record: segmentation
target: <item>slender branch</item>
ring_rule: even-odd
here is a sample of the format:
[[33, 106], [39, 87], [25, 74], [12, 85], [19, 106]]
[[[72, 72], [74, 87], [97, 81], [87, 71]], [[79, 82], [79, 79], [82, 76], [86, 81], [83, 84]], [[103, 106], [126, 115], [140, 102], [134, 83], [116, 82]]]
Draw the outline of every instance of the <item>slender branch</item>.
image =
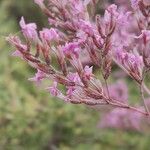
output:
[[150, 95], [150, 90], [145, 84], [144, 82], [143, 84], [143, 88], [145, 92], [147, 92], [148, 95]]
[[146, 116], [150, 116], [150, 114], [147, 112], [141, 110], [135, 107], [131, 106], [128, 105], [120, 102], [118, 103], [115, 101], [111, 102], [110, 100], [109, 103], [104, 103], [96, 101], [97, 102], [91, 102], [93, 103], [89, 102], [91, 103], [84, 101], [80, 102], [82, 103], [73, 103], [75, 104], [79, 104], [84, 103], [84, 104], [93, 106], [94, 105], [110, 105], [115, 107], [119, 107], [123, 109], [127, 109], [131, 110], [135, 112], [137, 112]]
[[140, 86], [140, 92], [141, 96], [145, 109], [148, 114], [150, 114], [150, 113], [145, 101], [143, 87], [143, 81]]
[[135, 107], [134, 107], [127, 105], [118, 105], [120, 104], [110, 102], [110, 105], [115, 106], [122, 108], [123, 108], [135, 111], [144, 115], [149, 116], [149, 113], [143, 111]]
[[144, 85], [144, 80], [146, 76], [146, 69], [144, 67], [142, 74], [142, 81], [140, 85], [140, 92], [141, 96], [145, 109], [148, 114], [150, 114], [149, 110], [145, 101], [144, 92], [143, 83]]
[[[119, 107], [125, 109], [133, 110], [134, 111], [142, 114], [146, 116], [150, 116], [150, 113], [146, 112], [148, 111], [143, 111], [138, 108], [137, 108], [133, 106], [129, 106], [128, 104], [115, 100], [110, 97], [107, 97], [103, 96], [103, 100], [107, 101], [105, 102], [107, 103], [104, 102], [103, 104], [102, 99], [97, 99], [94, 101], [87, 102], [86, 100], [83, 100], [79, 102], [73, 104], [79, 104], [83, 103], [87, 105], [92, 105], [90, 106], [95, 105], [110, 105], [115, 107]], [[83, 86], [81, 85], [76, 85], [81, 87]], [[73, 103], [73, 101], [70, 102]]]
[[107, 94], [110, 100], [110, 96], [108, 84], [106, 79], [104, 79], [107, 92]]
[[141, 113], [147, 116], [150, 116], [150, 114], [147, 112], [145, 112], [135, 107], [131, 106], [129, 106], [129, 105], [122, 102], [116, 101], [118, 100], [111, 99], [110, 101], [110, 105], [119, 107], [128, 109], [133, 110], [137, 112]]

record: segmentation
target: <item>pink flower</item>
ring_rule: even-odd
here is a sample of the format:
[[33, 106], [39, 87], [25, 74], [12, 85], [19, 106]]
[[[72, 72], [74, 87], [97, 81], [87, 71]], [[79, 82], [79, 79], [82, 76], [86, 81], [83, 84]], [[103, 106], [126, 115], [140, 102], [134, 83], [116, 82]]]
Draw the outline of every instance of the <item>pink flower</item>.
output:
[[139, 46], [139, 51], [141, 52], [143, 59], [144, 64], [146, 68], [149, 68], [150, 66], [150, 31], [148, 30], [142, 30], [142, 33], [138, 36], [134, 37], [137, 39], [138, 39], [137, 46]]
[[88, 36], [84, 31], [80, 30], [79, 29], [76, 33], [76, 38], [77, 36], [78, 43], [83, 44], [85, 43], [88, 38]]
[[48, 18], [48, 22], [49, 24], [54, 26], [57, 27], [58, 27], [59, 23], [57, 20], [50, 18]]
[[37, 33], [36, 29], [37, 31], [37, 27], [35, 23], [32, 23], [26, 24], [24, 18], [22, 17], [20, 21], [20, 25], [22, 29], [22, 31], [24, 35], [27, 39], [35, 41], [35, 39], [36, 41], [38, 37]]
[[111, 5], [107, 8], [107, 11], [113, 15], [113, 17], [118, 17], [119, 13], [117, 11], [117, 5], [113, 4]]
[[45, 41], [49, 43], [50, 42], [53, 40], [54, 41], [59, 39], [59, 36], [56, 30], [53, 28], [49, 29], [45, 28], [41, 31], [40, 32], [40, 39], [41, 37], [42, 41]]
[[71, 98], [76, 88], [73, 86], [68, 86], [67, 89], [66, 93], [67, 97], [67, 98]]
[[142, 0], [131, 0], [131, 5], [133, 9], [138, 9], [139, 7], [139, 2]]
[[72, 1], [72, 5], [75, 6], [72, 8], [76, 9], [73, 11], [77, 14], [78, 14], [84, 11], [84, 9], [83, 2], [78, 0], [76, 1]]
[[16, 47], [16, 51], [12, 53], [12, 56], [16, 56], [22, 58], [23, 60], [23, 56], [21, 52], [19, 51], [26, 52], [27, 50], [27, 45], [23, 44], [22, 43], [20, 39], [18, 38], [20, 37], [14, 36], [8, 36], [10, 37], [6, 38], [7, 42], [8, 40], [9, 42], [10, 43], [14, 46]]
[[84, 76], [83, 74], [84, 78], [87, 78], [85, 79], [90, 80], [91, 76], [92, 78], [93, 72], [92, 74], [93, 70], [93, 66], [89, 67], [90, 66], [85, 66], [84, 71]]
[[80, 52], [79, 44], [76, 42], [69, 42], [71, 43], [66, 43], [65, 46], [62, 47], [63, 51], [66, 56], [70, 58], [72, 55], [76, 55], [74, 56], [78, 58], [79, 56], [79, 50]]
[[136, 81], [141, 82], [142, 78], [143, 63], [142, 58], [140, 55], [136, 55], [132, 53], [124, 52], [123, 50], [119, 49], [115, 52], [115, 57], [118, 62], [125, 70], [125, 72], [126, 70], [128, 74], [132, 76], [132, 79], [133, 77]]
[[[76, 84], [80, 85], [81, 83], [80, 77], [79, 77], [78, 73], [73, 73], [69, 72], [68, 76], [67, 74], [67, 79], [70, 81], [75, 83]], [[76, 86], [67, 86], [67, 88], [66, 86], [67, 90], [66, 94], [68, 98], [72, 98], [71, 97], [76, 89]]]
[[12, 55], [13, 56], [14, 56], [22, 58], [23, 56], [20, 51], [17, 50], [13, 52]]
[[80, 78], [78, 74], [79, 73], [73, 73], [69, 72], [68, 76], [67, 74], [67, 79], [69, 79], [69, 80], [78, 84], [81, 82]]
[[46, 74], [39, 70], [37, 70], [37, 72], [34, 77], [28, 79], [31, 81], [33, 81], [37, 83], [37, 84], [41, 83], [41, 82], [45, 77], [46, 79]]
[[60, 92], [57, 87], [58, 83], [57, 82], [53, 82], [53, 85], [52, 86], [47, 88], [47, 89], [50, 93], [52, 96], [57, 96], [61, 93]]
[[114, 4], [113, 4], [109, 6], [105, 12], [104, 17], [104, 22], [106, 26], [110, 25], [113, 18], [113, 22], [116, 21], [119, 15], [119, 13], [117, 11], [117, 6]]
[[125, 13], [125, 12], [122, 11], [121, 13], [120, 11], [117, 19], [117, 24], [122, 30], [123, 25], [125, 27], [129, 27], [126, 25], [132, 25], [130, 24], [129, 24], [128, 20], [131, 19], [129, 17], [131, 16], [132, 12], [129, 11]]
[[142, 30], [142, 33], [138, 36], [134, 37], [137, 39], [143, 39], [143, 43], [144, 45], [149, 44], [146, 42], [150, 42], [150, 30]]
[[80, 29], [90, 36], [93, 36], [94, 32], [93, 28], [90, 22], [84, 20], [80, 20], [79, 23], [79, 29]]
[[15, 46], [23, 51], [26, 51], [27, 49], [27, 45], [23, 44], [22, 43], [19, 37], [17, 36], [11, 36], [11, 35], [5, 39], [14, 46]]

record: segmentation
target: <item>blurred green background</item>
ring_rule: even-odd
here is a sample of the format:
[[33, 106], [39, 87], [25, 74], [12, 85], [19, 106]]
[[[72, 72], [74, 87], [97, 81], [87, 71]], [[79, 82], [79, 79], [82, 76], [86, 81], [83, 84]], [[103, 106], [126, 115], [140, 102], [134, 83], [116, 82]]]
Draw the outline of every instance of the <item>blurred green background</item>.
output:
[[[63, 102], [50, 97], [51, 96], [39, 87], [38, 88], [26, 79], [34, 75], [35, 71], [20, 59], [11, 57], [12, 49], [5, 41], [5, 37], [11, 33], [15, 34], [19, 32], [18, 22], [21, 16], [25, 16], [28, 21], [37, 22], [39, 28], [40, 28], [47, 23], [39, 8], [34, 4], [32, 0], [0, 0], [0, 150], [150, 150], [150, 133], [138, 133], [129, 131], [113, 130], [109, 129], [105, 130], [97, 128], [97, 124], [99, 120], [99, 111], [94, 109], [90, 109], [86, 106], [66, 104]], [[131, 90], [135, 93], [131, 84]], [[137, 97], [134, 93], [131, 97]]]

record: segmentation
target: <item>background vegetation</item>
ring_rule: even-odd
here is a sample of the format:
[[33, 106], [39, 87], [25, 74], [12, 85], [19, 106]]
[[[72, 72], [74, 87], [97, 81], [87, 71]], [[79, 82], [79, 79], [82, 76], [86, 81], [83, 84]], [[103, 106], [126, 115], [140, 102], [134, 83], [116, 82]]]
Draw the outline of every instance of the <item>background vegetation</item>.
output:
[[[5, 37], [10, 33], [19, 34], [18, 21], [22, 15], [30, 21], [37, 22], [40, 29], [46, 23], [44, 17], [38, 7], [30, 0], [0, 0], [0, 150], [58, 150], [56, 149], [65, 150], [102, 150], [100, 149], [109, 150], [128, 150], [132, 149], [141, 150], [150, 150], [150, 145], [149, 141], [150, 137], [150, 133], [138, 133], [129, 131], [113, 130], [109, 129], [105, 130], [97, 128], [100, 112], [94, 109], [90, 109], [85, 106], [65, 104], [64, 102], [55, 99], [39, 87], [37, 87], [28, 81], [27, 78], [33, 76], [35, 71], [19, 59], [14, 58], [11, 56], [12, 48], [5, 41]], [[129, 85], [132, 92], [132, 98], [136, 99], [137, 97], [132, 84]]]

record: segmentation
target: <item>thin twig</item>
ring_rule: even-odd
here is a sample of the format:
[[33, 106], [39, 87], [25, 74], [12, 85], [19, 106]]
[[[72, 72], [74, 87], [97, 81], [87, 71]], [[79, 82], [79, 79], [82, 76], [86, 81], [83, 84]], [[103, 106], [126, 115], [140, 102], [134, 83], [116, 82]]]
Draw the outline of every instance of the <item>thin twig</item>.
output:
[[150, 94], [150, 90], [145, 84], [144, 82], [143, 84], [143, 90], [145, 90], [145, 93], [146, 91], [149, 96]]
[[106, 79], [104, 79], [107, 92], [107, 94], [110, 100], [110, 96], [108, 84]]
[[135, 107], [134, 107], [127, 105], [118, 105], [120, 104], [110, 102], [110, 105], [115, 106], [126, 109], [132, 110], [147, 116], [149, 116], [149, 113], [143, 111]]
[[145, 101], [143, 89], [143, 81], [140, 86], [140, 92], [141, 96], [145, 109], [148, 114], [150, 114], [150, 113]]

